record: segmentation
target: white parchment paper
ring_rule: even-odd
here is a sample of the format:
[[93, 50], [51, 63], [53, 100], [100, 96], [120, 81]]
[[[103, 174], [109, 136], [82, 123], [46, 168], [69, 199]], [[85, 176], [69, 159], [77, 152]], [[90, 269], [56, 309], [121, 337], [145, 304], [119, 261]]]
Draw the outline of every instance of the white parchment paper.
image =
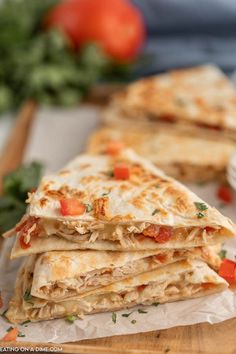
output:
[[[132, 310], [123, 310], [117, 312], [116, 324], [112, 320], [112, 314], [108, 313], [85, 316], [83, 320], [77, 320], [72, 324], [67, 323], [64, 319], [18, 325], [19, 330], [26, 336], [18, 340], [60, 343], [92, 338], [149, 331], [163, 329], [181, 325], [189, 325], [203, 322], [216, 323], [236, 316], [236, 293], [229, 290], [222, 293], [196, 299], [155, 306], [146, 306], [141, 308], [148, 312], [143, 314], [137, 311], [141, 306], [136, 307]], [[40, 111], [34, 125], [30, 141], [27, 150], [25, 160], [28, 161], [36, 158], [45, 162], [47, 171], [59, 168], [71, 158], [80, 153], [83, 148], [88, 136], [98, 124], [98, 110], [91, 107], [83, 107], [77, 110], [63, 111], [44, 110]], [[0, 285], [4, 306], [1, 310], [3, 313], [6, 308], [13, 291], [16, 274], [22, 260], [9, 261], [9, 253], [12, 241], [7, 239], [0, 256]], [[230, 217], [236, 222], [236, 195], [234, 203], [229, 206], [222, 206], [216, 196], [216, 184], [208, 184], [203, 186], [193, 185], [188, 186], [196, 193], [212, 205], [217, 207], [224, 214]], [[235, 259], [236, 251], [236, 238], [223, 246], [227, 251], [227, 258]], [[0, 338], [4, 336], [10, 325], [2, 316], [0, 322]], [[132, 312], [129, 317], [122, 317], [122, 314]], [[137, 322], [132, 323], [133, 319]]]

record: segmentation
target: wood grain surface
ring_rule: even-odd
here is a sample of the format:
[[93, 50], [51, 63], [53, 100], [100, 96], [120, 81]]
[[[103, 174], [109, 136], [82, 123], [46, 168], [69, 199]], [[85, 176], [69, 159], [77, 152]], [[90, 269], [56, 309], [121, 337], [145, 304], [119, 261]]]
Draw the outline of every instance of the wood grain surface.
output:
[[[67, 353], [109, 354], [155, 354], [163, 353], [178, 354], [195, 354], [199, 353], [208, 354], [236, 354], [236, 318], [218, 324], [212, 325], [205, 323], [191, 326], [177, 327], [165, 330], [140, 333], [132, 335], [116, 336], [104, 338], [86, 340], [64, 344], [36, 343], [23, 342], [9, 343], [0, 342], [0, 348], [5, 346], [34, 348], [39, 347], [43, 348], [54, 347], [58, 347], [58, 352]], [[22, 159], [25, 145], [30, 131], [30, 126], [37, 105], [32, 102], [27, 102], [23, 107], [15, 123], [4, 153], [0, 161], [0, 176], [9, 170], [17, 166]]]

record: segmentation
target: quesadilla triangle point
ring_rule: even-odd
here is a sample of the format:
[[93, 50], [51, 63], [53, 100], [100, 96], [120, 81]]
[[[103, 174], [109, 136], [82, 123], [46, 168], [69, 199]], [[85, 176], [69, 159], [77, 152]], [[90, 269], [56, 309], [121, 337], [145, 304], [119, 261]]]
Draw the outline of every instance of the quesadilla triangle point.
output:
[[171, 264], [110, 284], [72, 298], [65, 298], [61, 301], [43, 299], [32, 295], [32, 281], [34, 282], [34, 273], [36, 256], [31, 256], [26, 259], [24, 264], [18, 275], [16, 283], [15, 293], [10, 303], [6, 316], [11, 323], [21, 323], [27, 320], [34, 322], [38, 321], [64, 317], [68, 315], [75, 315], [80, 317], [87, 314], [109, 311], [114, 311], [139, 305], [150, 305], [156, 303], [162, 303], [171, 302], [179, 300], [190, 299], [219, 292], [227, 288], [228, 286], [227, 282], [211, 269], [204, 262], [197, 260], [181, 260]]
[[28, 212], [17, 226], [15, 230], [17, 234], [16, 241], [11, 254], [12, 258], [35, 253], [56, 250], [88, 249], [122, 251], [128, 251], [187, 248], [218, 244], [235, 235], [236, 231], [235, 226], [232, 221], [202, 200], [182, 184], [167, 176], [151, 163], [135, 154], [132, 150], [122, 149], [119, 154], [83, 155], [78, 157], [57, 173], [43, 178], [36, 192], [30, 194], [27, 202], [29, 203]]
[[209, 139], [210, 138], [220, 140], [226, 139], [236, 141], [236, 90], [232, 82], [223, 73], [219, 68], [213, 65], [205, 65], [203, 66], [176, 70], [155, 76], [142, 79], [130, 84], [122, 91], [115, 95], [108, 106], [104, 111], [103, 118], [106, 124], [118, 126], [132, 124], [132, 128], [139, 125], [157, 131], [161, 129], [165, 129], [169, 132], [172, 130], [182, 132], [196, 136], [204, 136]]

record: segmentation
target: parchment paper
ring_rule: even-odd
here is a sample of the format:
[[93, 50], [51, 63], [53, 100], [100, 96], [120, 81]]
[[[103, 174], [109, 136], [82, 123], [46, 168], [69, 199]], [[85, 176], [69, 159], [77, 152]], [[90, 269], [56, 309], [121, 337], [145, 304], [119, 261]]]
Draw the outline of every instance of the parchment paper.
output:
[[[72, 324], [67, 323], [64, 319], [32, 323], [17, 326], [26, 337], [17, 339], [23, 341], [52, 342], [58, 343], [123, 334], [128, 334], [163, 329], [183, 325], [188, 325], [203, 322], [216, 323], [236, 316], [236, 293], [228, 290], [222, 293], [196, 299], [155, 306], [145, 306], [146, 314], [138, 313], [137, 309], [142, 307], [136, 307], [128, 318], [122, 317], [123, 313], [131, 312], [131, 310], [117, 311], [117, 321], [113, 323], [111, 313], [99, 314], [86, 316], [83, 320], [77, 320]], [[39, 112], [27, 150], [25, 160], [28, 161], [36, 158], [46, 163], [46, 170], [53, 170], [59, 168], [71, 158], [80, 153], [90, 132], [98, 125], [97, 109], [89, 107], [84, 107], [77, 110], [71, 111], [50, 111], [44, 110]], [[0, 258], [0, 284], [4, 305], [2, 312], [7, 308], [8, 301], [13, 291], [16, 273], [22, 260], [9, 261], [9, 251], [13, 240], [8, 240], [4, 244]], [[217, 207], [224, 214], [230, 217], [236, 222], [236, 203], [224, 207], [215, 196], [217, 186], [213, 184], [208, 184], [203, 186], [193, 185], [188, 186], [196, 193], [212, 205]], [[227, 250], [227, 258], [235, 259], [236, 251], [236, 238], [222, 247]], [[4, 336], [10, 325], [2, 316], [0, 322], [0, 339]], [[133, 325], [131, 320], [137, 320]]]

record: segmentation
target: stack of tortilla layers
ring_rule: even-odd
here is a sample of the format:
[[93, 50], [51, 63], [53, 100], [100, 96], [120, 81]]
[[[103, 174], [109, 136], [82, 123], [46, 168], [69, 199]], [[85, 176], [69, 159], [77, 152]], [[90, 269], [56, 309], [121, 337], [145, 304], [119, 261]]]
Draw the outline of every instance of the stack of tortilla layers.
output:
[[186, 182], [202, 182], [218, 179], [224, 179], [227, 165], [230, 157], [236, 146], [236, 91], [234, 86], [224, 74], [216, 67], [212, 65], [208, 65], [199, 67], [179, 70], [139, 80], [129, 85], [121, 92], [115, 95], [108, 106], [104, 111], [103, 117], [106, 125], [93, 134], [89, 146], [89, 152], [100, 152], [109, 141], [121, 141], [128, 147], [132, 148], [143, 157], [147, 158], [160, 168], [173, 177]]
[[12, 258], [26, 256], [24, 263], [17, 276], [14, 296], [10, 302], [6, 317], [13, 323], [21, 323], [26, 320], [35, 321], [46, 320], [74, 315], [81, 316], [98, 312], [112, 311], [132, 307], [138, 304], [148, 305], [195, 298], [222, 291], [228, 287], [228, 283], [216, 273], [220, 260], [217, 253], [220, 243], [235, 235], [236, 230], [232, 222], [207, 204], [181, 184], [166, 175], [151, 163], [137, 155], [131, 150], [121, 148], [120, 151], [104, 153], [99, 155], [80, 155], [57, 173], [43, 178], [37, 190], [29, 195], [27, 213], [16, 227], [16, 240], [11, 253]]

